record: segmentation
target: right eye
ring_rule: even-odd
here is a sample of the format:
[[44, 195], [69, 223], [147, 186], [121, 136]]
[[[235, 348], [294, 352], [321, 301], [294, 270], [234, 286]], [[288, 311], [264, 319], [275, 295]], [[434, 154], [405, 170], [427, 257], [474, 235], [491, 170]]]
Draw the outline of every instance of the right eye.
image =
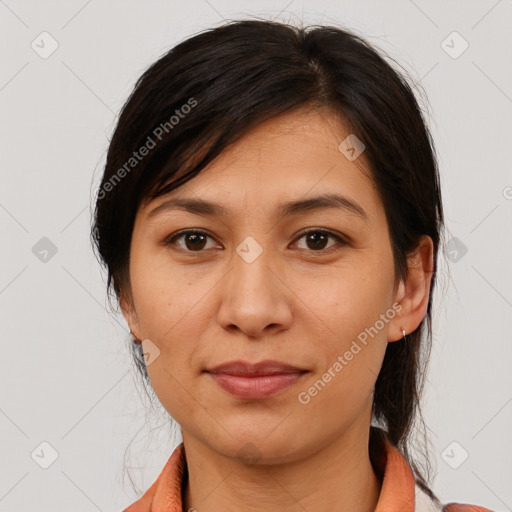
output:
[[[165, 245], [177, 245], [181, 251], [192, 253], [198, 253], [203, 252], [208, 238], [213, 239], [208, 233], [198, 230], [190, 230], [190, 229], [173, 234], [165, 240]], [[177, 240], [182, 240], [183, 244], [176, 244]]]

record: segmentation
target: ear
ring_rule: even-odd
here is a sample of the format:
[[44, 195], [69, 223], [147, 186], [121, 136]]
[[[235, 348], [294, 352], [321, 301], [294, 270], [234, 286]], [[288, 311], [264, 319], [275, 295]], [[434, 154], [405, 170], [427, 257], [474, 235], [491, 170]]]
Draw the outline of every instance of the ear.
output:
[[401, 340], [403, 337], [402, 329], [408, 334], [416, 329], [426, 315], [430, 293], [431, 280], [433, 273], [433, 240], [428, 236], [423, 234], [416, 249], [407, 258], [408, 271], [405, 279], [400, 281], [395, 297], [395, 302], [398, 302], [402, 307], [391, 321], [388, 333], [388, 341], [391, 342]]
[[120, 298], [120, 304], [122, 311], [124, 317], [131, 331], [136, 338], [140, 340], [142, 339], [140, 335], [140, 327], [138, 321], [137, 315], [133, 304], [133, 300], [126, 295], [126, 293], [121, 293]]

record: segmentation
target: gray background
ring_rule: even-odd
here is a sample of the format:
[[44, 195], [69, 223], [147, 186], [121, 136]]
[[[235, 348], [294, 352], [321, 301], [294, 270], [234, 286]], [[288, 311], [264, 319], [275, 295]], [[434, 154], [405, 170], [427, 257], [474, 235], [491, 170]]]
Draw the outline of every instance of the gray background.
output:
[[[282, 20], [343, 24], [394, 56], [423, 87], [430, 105], [430, 123], [439, 154], [449, 230], [436, 301], [435, 337], [424, 408], [437, 476], [434, 487], [443, 502], [456, 501], [484, 505], [495, 510], [512, 510], [512, 379], [511, 364], [512, 292], [511, 259], [512, 175], [510, 162], [512, 103], [512, 1], [315, 1], [247, 1], [207, 0], [167, 1], [29, 1], [0, 0], [0, 170], [1, 174], [0, 205], [1, 248], [0, 285], [1, 344], [0, 371], [0, 511], [52, 510], [119, 511], [137, 498], [123, 469], [124, 462], [135, 467], [130, 474], [141, 491], [155, 480], [179, 438], [171, 436], [161, 408], [147, 417], [144, 399], [128, 353], [128, 331], [122, 317], [107, 311], [104, 279], [89, 244], [90, 207], [118, 112], [140, 74], [162, 53], [187, 36], [231, 18], [255, 15]], [[53, 44], [59, 47], [48, 56]]]

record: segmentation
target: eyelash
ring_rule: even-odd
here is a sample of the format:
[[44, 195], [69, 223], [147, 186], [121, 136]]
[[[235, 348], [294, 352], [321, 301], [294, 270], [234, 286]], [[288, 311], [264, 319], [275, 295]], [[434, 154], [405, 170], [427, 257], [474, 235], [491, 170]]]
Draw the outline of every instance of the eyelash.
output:
[[[294, 241], [295, 242], [312, 233], [318, 233], [336, 239], [342, 247], [348, 245], [347, 241], [339, 235], [331, 231], [318, 228], [320, 229], [310, 229], [299, 234]], [[206, 236], [212, 239], [214, 239], [210, 234], [204, 231], [195, 229], [189, 229], [174, 234], [164, 240], [164, 246], [175, 245], [176, 240], [190, 234], [197, 234]], [[305, 249], [305, 250], [314, 254], [329, 254], [338, 250], [340, 250], [340, 247], [333, 246], [329, 248], [316, 251]], [[192, 251], [180, 248], [180, 250], [191, 255], [198, 255], [207, 251], [206, 250]]]

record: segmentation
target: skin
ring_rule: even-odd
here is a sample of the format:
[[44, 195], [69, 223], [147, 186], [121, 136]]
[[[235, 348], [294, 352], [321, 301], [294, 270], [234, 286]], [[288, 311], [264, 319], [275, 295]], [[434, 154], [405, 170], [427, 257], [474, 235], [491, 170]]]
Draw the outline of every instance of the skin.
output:
[[[198, 512], [223, 511], [370, 511], [376, 508], [381, 486], [369, 459], [368, 448], [373, 390], [388, 342], [402, 342], [403, 333], [413, 331], [425, 316], [432, 272], [433, 242], [426, 235], [409, 258], [408, 278], [395, 283], [394, 263], [385, 212], [378, 194], [369, 179], [363, 154], [351, 163], [337, 147], [350, 132], [326, 112], [301, 110], [264, 122], [229, 148], [197, 176], [168, 195], [140, 207], [134, 226], [130, 257], [130, 291], [121, 297], [122, 311], [134, 335], [141, 340], [149, 339], [161, 352], [146, 368], [156, 395], [171, 416], [180, 424], [186, 451], [189, 479], [184, 496], [184, 510], [194, 507]], [[274, 359], [308, 370], [299, 382], [276, 396], [261, 400], [240, 400], [220, 388], [204, 370], [236, 358], [253, 362]], [[299, 403], [298, 394], [307, 390], [350, 348], [352, 341], [398, 302], [401, 309], [308, 404]], [[282, 203], [333, 191], [357, 202], [367, 213], [367, 221], [348, 211], [336, 209], [314, 210], [279, 219], [274, 210]], [[169, 198], [190, 197], [219, 202], [232, 213], [226, 218], [211, 217], [180, 210], [168, 210], [149, 217], [149, 212]], [[264, 251], [250, 264], [235, 250], [250, 235]], [[317, 245], [300, 232], [306, 228], [322, 228], [347, 238], [346, 244], [331, 236]], [[166, 238], [184, 228], [209, 232], [202, 244], [184, 236], [165, 246]], [[252, 449], [256, 460], [248, 461], [244, 456]]]

